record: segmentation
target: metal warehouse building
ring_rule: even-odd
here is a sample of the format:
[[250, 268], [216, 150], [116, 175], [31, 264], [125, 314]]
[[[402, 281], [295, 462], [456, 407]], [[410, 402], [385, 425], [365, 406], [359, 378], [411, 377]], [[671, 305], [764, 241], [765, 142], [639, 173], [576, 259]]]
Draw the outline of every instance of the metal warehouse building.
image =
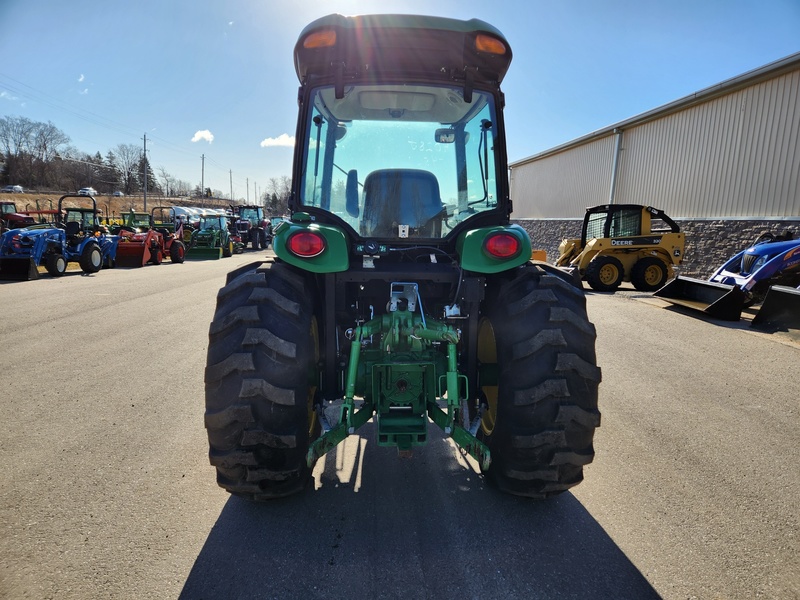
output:
[[562, 237], [578, 237], [585, 208], [608, 203], [650, 205], [663, 210], [680, 224], [687, 237], [687, 252], [681, 273], [705, 277], [732, 255], [750, 244], [760, 233], [793, 231], [796, 238], [800, 236], [800, 52], [686, 97], [510, 165], [511, 194], [514, 208], [512, 218], [529, 231], [535, 247], [547, 249], [548, 259], [554, 261]]

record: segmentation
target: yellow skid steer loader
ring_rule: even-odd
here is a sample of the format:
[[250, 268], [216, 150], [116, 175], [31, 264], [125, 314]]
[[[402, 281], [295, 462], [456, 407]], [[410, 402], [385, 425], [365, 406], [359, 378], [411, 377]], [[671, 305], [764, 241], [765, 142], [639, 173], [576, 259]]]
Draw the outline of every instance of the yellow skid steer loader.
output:
[[[636, 289], [642, 291], [654, 291], [660, 288], [673, 276], [673, 266], [680, 264], [684, 257], [685, 237], [678, 225], [662, 211], [648, 206], [626, 204], [621, 206], [612, 204], [587, 208], [580, 239], [564, 239], [559, 246], [559, 257], [556, 262], [557, 266], [574, 269], [596, 291], [615, 291], [623, 281], [630, 281]], [[656, 228], [660, 221], [661, 227]]]

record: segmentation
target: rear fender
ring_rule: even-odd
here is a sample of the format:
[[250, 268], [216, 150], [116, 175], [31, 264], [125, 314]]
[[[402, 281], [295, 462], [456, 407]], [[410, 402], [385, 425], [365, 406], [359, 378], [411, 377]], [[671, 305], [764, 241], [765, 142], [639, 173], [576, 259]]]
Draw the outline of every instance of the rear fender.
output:
[[[463, 269], [479, 273], [497, 273], [509, 270], [527, 263], [531, 256], [531, 243], [527, 232], [521, 227], [517, 225], [478, 228], [464, 232], [457, 238], [456, 249], [460, 257], [461, 265]], [[503, 233], [508, 234], [516, 238], [519, 244], [519, 253], [506, 258], [498, 258], [490, 255], [484, 248], [485, 242], [495, 233]]]
[[[301, 221], [296, 220], [291, 222], [285, 221], [276, 229], [273, 240], [273, 249], [277, 257], [292, 265], [304, 270], [316, 273], [330, 273], [346, 271], [349, 267], [349, 250], [347, 238], [343, 231], [336, 227], [303, 220]], [[295, 235], [305, 231], [312, 232], [324, 238], [324, 248], [320, 254], [312, 257], [301, 257], [290, 251], [287, 242]]]

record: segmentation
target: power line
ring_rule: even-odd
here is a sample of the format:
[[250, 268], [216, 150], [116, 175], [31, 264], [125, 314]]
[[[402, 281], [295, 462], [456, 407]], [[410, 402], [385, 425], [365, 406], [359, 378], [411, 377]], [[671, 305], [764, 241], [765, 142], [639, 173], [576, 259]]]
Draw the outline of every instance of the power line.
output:
[[[141, 139], [136, 131], [125, 125], [83, 109], [78, 109], [4, 73], [0, 73], [3, 86], [13, 93], [55, 109], [63, 111], [86, 122], [127, 136]], [[197, 156], [194, 152], [184, 149], [165, 139], [151, 133], [150, 139], [160, 143], [155, 146], [194, 158]], [[210, 157], [203, 155], [204, 159], [223, 173], [229, 173], [230, 169], [215, 161]], [[238, 179], [234, 182], [239, 186], [249, 185]]]

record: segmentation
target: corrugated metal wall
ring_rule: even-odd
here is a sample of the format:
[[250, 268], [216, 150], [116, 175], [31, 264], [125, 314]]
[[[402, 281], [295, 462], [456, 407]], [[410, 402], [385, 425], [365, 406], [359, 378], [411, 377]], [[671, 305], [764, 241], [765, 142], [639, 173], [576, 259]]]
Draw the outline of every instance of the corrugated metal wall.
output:
[[[624, 129], [615, 199], [616, 203], [648, 204], [663, 209], [674, 218], [775, 218], [800, 217], [800, 70], [796, 70], [703, 103]], [[511, 171], [511, 189], [514, 211], [512, 218], [571, 218], [583, 216], [584, 207], [609, 202], [615, 136], [610, 131], [607, 136], [514, 167]]]
[[612, 135], [575, 148], [567, 152], [558, 153], [511, 170], [511, 195], [514, 209], [512, 219], [539, 218], [582, 217], [587, 207], [608, 202], [611, 181], [614, 140]]

